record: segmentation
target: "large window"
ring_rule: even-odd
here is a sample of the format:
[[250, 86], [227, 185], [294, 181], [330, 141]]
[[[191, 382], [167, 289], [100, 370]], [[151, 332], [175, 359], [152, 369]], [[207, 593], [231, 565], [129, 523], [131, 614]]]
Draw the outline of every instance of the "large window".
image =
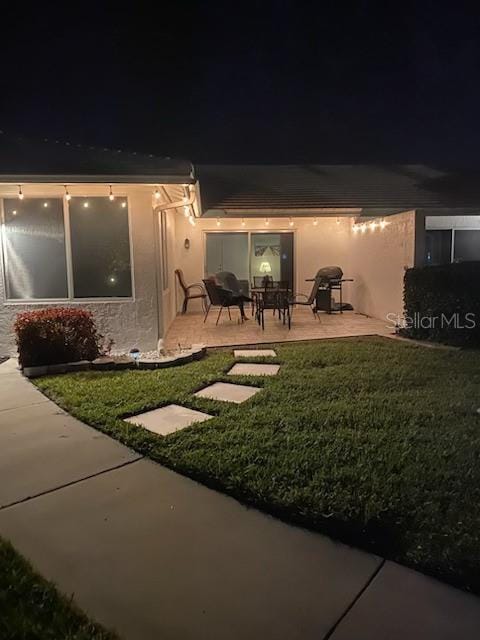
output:
[[132, 288], [127, 198], [116, 198], [111, 202], [108, 197], [71, 198], [68, 203], [60, 198], [8, 198], [3, 200], [3, 250], [6, 297], [10, 300], [25, 300], [122, 298], [132, 296]]
[[7, 298], [15, 300], [26, 299], [64, 298], [68, 297], [63, 206], [62, 199], [4, 199], [4, 260]]
[[132, 292], [130, 265], [130, 251], [128, 225], [127, 201], [123, 198], [117, 198], [111, 202], [108, 198], [72, 198], [69, 205], [74, 298], [130, 297]]

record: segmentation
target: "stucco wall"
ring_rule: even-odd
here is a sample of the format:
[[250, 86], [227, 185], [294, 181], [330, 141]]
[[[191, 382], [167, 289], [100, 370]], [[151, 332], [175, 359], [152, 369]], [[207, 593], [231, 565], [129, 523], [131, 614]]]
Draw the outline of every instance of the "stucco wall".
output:
[[[13, 323], [18, 312], [50, 306], [76, 306], [90, 310], [94, 315], [101, 333], [115, 340], [114, 350], [125, 350], [137, 346], [141, 349], [151, 349], [156, 347], [158, 330], [155, 247], [155, 229], [152, 208], [152, 188], [147, 186], [130, 186], [116, 189], [117, 195], [128, 195], [132, 246], [132, 260], [134, 280], [134, 299], [120, 302], [66, 303], [55, 302], [54, 304], [39, 303], [31, 304], [6, 303], [3, 273], [0, 279], [0, 354], [15, 354]], [[79, 185], [70, 188], [71, 195], [107, 195], [106, 186], [90, 185]], [[46, 185], [30, 185], [24, 188], [26, 195], [60, 195], [59, 187]], [[0, 195], [9, 195], [4, 188]]]
[[386, 219], [388, 224], [383, 230], [378, 227], [373, 231], [367, 227], [366, 233], [351, 231], [351, 274], [355, 281], [352, 290], [352, 297], [355, 310], [376, 318], [383, 319], [390, 313], [402, 315], [403, 311], [403, 279], [405, 269], [414, 265], [415, 253], [415, 212], [411, 211], [390, 216]]
[[[350, 236], [351, 218], [339, 218], [339, 223], [332, 217], [319, 218], [316, 226], [313, 218], [295, 218], [293, 227], [289, 226], [288, 218], [270, 218], [268, 227], [263, 219], [245, 219], [245, 227], [241, 226], [241, 219], [236, 218], [228, 219], [222, 218], [219, 228], [215, 219], [199, 219], [193, 228], [185, 217], [179, 214], [176, 218], [176, 265], [183, 270], [188, 283], [199, 282], [204, 276], [204, 235], [206, 231], [293, 231], [295, 235], [294, 243], [295, 277], [296, 292], [309, 294], [312, 284], [304, 281], [314, 276], [319, 267], [330, 265], [340, 265], [347, 277], [350, 270]], [[177, 311], [180, 307], [183, 297], [177, 286]], [[192, 301], [188, 309], [200, 309], [200, 302]], [[351, 296], [348, 285], [345, 292], [345, 301]], [[190, 248], [186, 249], [184, 245], [185, 238], [189, 240]]]

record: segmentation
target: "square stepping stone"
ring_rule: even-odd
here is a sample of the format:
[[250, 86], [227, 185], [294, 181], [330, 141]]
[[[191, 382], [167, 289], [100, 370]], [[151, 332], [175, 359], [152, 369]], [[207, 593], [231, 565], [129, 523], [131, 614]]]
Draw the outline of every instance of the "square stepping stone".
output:
[[194, 423], [205, 421], [213, 417], [205, 413], [177, 405], [173, 404], [161, 408], [149, 411], [126, 418], [125, 421], [141, 426], [151, 431], [160, 435], [166, 435], [189, 426]]
[[276, 352], [272, 349], [242, 349], [238, 350], [234, 350], [234, 358], [246, 357], [250, 357], [254, 358], [257, 357], [276, 357]]
[[228, 375], [235, 375], [258, 376], [272, 376], [277, 375], [281, 365], [275, 364], [265, 364], [237, 363], [228, 371]]
[[195, 393], [194, 396], [216, 400], [235, 403], [239, 404], [249, 399], [262, 389], [249, 386], [226, 383], [221, 382], [217, 382]]

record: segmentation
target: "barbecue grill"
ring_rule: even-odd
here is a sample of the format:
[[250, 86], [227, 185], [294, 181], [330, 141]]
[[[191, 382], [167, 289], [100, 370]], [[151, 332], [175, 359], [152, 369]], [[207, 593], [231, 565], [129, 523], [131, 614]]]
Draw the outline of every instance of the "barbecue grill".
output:
[[[316, 302], [315, 311], [324, 311], [330, 314], [337, 311], [343, 314], [343, 299], [342, 284], [345, 282], [353, 282], [352, 278], [343, 278], [343, 270], [337, 266], [325, 266], [318, 270], [314, 278], [308, 279], [308, 281], [319, 281], [319, 286], [316, 297]], [[338, 308], [333, 308], [332, 303], [332, 291], [338, 291], [340, 299]]]

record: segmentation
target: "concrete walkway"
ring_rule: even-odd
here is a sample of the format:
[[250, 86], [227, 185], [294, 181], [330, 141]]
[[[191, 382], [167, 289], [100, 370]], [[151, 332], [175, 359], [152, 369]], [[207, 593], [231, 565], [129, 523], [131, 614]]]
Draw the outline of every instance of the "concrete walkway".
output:
[[334, 542], [325, 537], [283, 523], [157, 465], [64, 413], [19, 375], [12, 360], [0, 366], [0, 536], [10, 539], [44, 576], [52, 580], [94, 618], [129, 639], [182, 640], [250, 639], [321, 640], [471, 639], [480, 637], [480, 600], [397, 565]]

